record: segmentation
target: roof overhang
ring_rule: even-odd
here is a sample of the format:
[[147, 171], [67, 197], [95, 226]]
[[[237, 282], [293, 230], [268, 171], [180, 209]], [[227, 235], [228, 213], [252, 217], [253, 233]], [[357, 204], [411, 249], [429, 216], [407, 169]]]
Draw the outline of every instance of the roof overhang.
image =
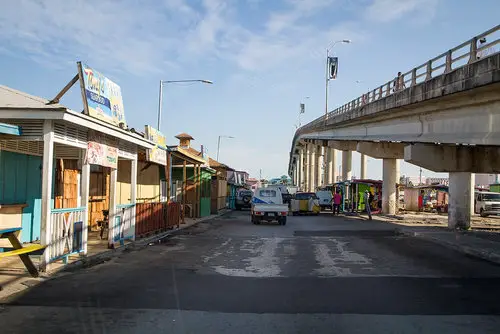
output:
[[[171, 153], [173, 158], [177, 158], [178, 160], [185, 161], [190, 164], [197, 165], [201, 164], [205, 164], [206, 162], [203, 158], [196, 156], [181, 148], [177, 146], [169, 146], [168, 149]], [[174, 160], [172, 163], [173, 166], [177, 165]]]
[[69, 109], [57, 108], [51, 110], [41, 109], [0, 108], [0, 118], [7, 119], [25, 119], [62, 120], [83, 127], [101, 132], [122, 140], [132, 143], [145, 148], [153, 148], [155, 144], [137, 134], [125, 130], [92, 117]]

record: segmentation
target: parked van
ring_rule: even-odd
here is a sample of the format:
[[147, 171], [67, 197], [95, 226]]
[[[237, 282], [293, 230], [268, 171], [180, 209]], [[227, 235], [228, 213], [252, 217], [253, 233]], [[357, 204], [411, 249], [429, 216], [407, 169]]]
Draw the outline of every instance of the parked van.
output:
[[319, 205], [322, 211], [328, 208], [329, 209], [333, 208], [332, 207], [332, 202], [333, 196], [331, 191], [327, 190], [320, 190], [316, 192], [319, 202]]
[[479, 213], [482, 217], [486, 217], [489, 215], [500, 215], [500, 193], [490, 192], [485, 192], [481, 191], [475, 193], [475, 213]]

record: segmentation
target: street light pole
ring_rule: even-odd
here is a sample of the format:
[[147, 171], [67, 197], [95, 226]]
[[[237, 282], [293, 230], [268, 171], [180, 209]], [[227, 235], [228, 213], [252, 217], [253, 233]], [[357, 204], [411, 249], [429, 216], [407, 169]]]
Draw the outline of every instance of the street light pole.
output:
[[162, 131], [160, 129], [161, 123], [161, 119], [163, 99], [163, 84], [176, 83], [181, 83], [198, 82], [208, 84], [213, 84], [213, 82], [209, 80], [201, 79], [193, 79], [191, 80], [160, 80], [159, 95], [158, 115], [157, 116], [157, 127], [158, 131]]
[[233, 139], [235, 137], [231, 136], [228, 136], [220, 135], [218, 136], [218, 140], [217, 153], [216, 160], [219, 161], [219, 156], [220, 146], [220, 142], [221, 138], [229, 138]]
[[329, 70], [328, 66], [329, 62], [329, 53], [332, 48], [338, 43], [351, 43], [351, 40], [345, 39], [343, 40], [339, 40], [332, 43], [331, 46], [326, 49], [326, 58], [325, 79], [325, 117], [328, 113], [328, 100], [329, 80]]

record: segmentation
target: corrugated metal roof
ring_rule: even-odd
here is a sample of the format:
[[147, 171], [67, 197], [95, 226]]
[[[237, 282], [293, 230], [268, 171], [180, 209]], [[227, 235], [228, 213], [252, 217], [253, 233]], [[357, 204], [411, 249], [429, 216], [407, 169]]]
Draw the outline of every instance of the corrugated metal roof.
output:
[[49, 100], [36, 96], [31, 95], [21, 91], [2, 85], [0, 85], [0, 109], [33, 109], [44, 110], [65, 109], [69, 109], [61, 104], [52, 104], [48, 105]]

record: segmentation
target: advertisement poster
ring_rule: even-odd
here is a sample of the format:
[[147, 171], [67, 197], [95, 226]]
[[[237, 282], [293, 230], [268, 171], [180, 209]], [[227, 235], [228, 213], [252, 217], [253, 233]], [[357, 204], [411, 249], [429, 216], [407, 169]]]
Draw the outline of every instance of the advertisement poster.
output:
[[78, 66], [82, 91], [85, 113], [100, 120], [116, 125], [122, 123], [126, 126], [121, 90], [120, 86], [85, 64], [78, 62]]
[[162, 165], [167, 165], [166, 139], [164, 135], [156, 129], [150, 126], [146, 125], [145, 130], [146, 139], [153, 141], [156, 145], [153, 149], [148, 149], [146, 155], [147, 161], [156, 163]]
[[328, 67], [329, 71], [328, 76], [329, 79], [333, 80], [337, 78], [338, 66], [338, 58], [336, 57], [328, 57]]
[[94, 131], [89, 131], [88, 139], [88, 143], [86, 157], [86, 163], [93, 164], [116, 169], [118, 161], [118, 154], [117, 143], [111, 146], [108, 139], [107, 141], [103, 134], [98, 133]]

